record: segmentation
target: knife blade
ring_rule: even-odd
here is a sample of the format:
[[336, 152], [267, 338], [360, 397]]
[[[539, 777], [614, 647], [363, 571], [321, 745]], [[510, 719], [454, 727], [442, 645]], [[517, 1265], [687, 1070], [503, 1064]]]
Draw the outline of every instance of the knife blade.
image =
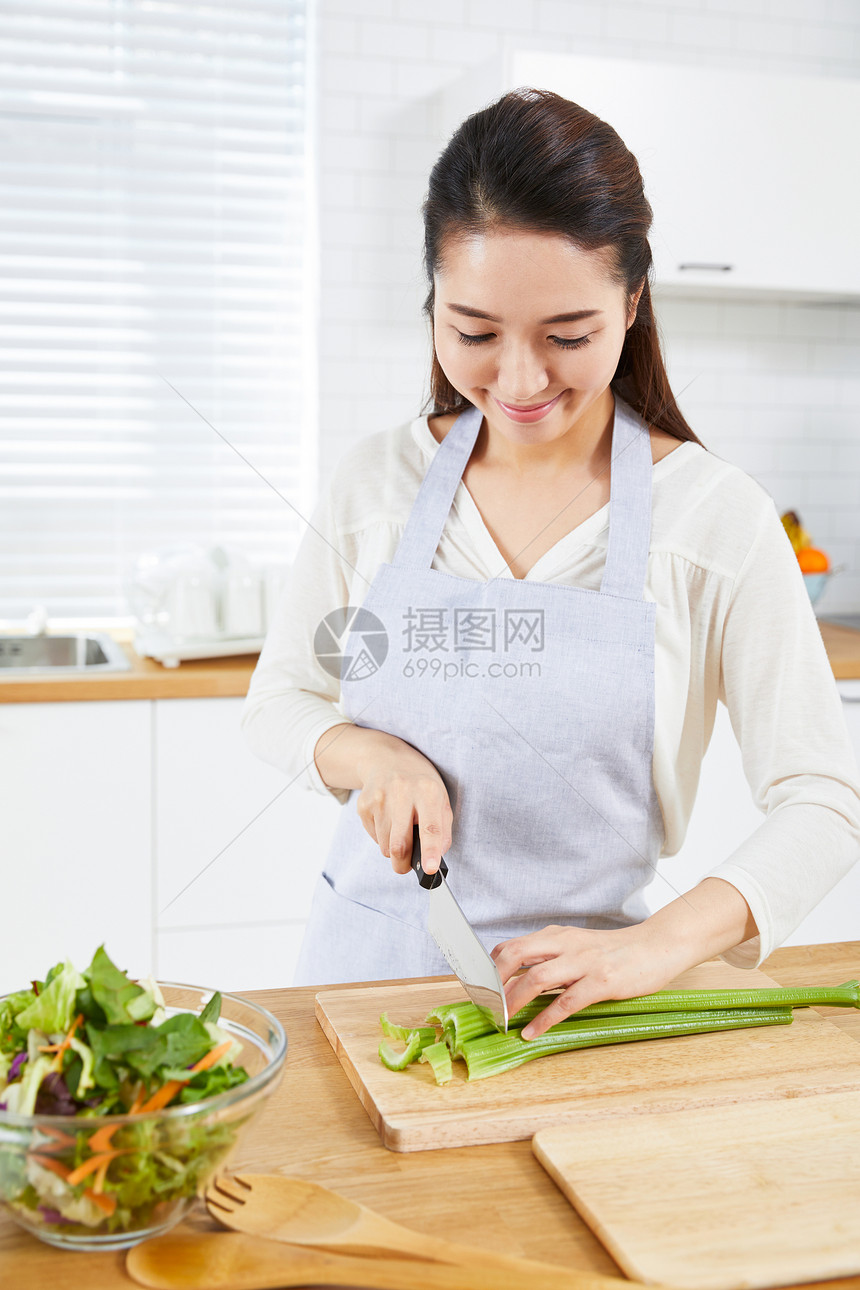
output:
[[421, 850], [418, 826], [414, 825], [411, 865], [421, 886], [428, 891], [428, 929], [439, 949], [471, 999], [501, 1032], [506, 1033], [508, 1028], [508, 1010], [502, 982], [495, 964], [468, 921], [447, 883], [448, 868], [443, 857], [437, 873], [427, 874], [421, 865]]

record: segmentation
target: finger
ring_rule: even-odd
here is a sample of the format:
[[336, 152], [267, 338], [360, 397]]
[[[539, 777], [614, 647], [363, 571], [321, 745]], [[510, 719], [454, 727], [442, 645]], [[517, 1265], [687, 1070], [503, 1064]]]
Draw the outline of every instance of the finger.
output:
[[533, 966], [513, 979], [505, 989], [509, 1013], [513, 1015], [542, 994], [552, 993], [563, 987], [568, 987], [579, 975], [569, 967], [560, 966], [560, 961], [558, 957], [553, 956]]
[[402, 824], [392, 826], [389, 843], [389, 853], [394, 872], [401, 875], [409, 873], [411, 869], [411, 858], [413, 826], [410, 819], [408, 826]]
[[379, 843], [376, 830], [375, 822], [372, 816], [360, 816], [361, 821], [366, 831], [375, 843]]
[[555, 1000], [540, 1012], [522, 1031], [522, 1039], [531, 1040], [537, 1038], [553, 1026], [567, 1019], [576, 1010], [575, 993], [575, 987], [571, 987], [557, 996]]
[[381, 854], [388, 860], [390, 852], [391, 821], [384, 807], [380, 804], [368, 813], [373, 825], [373, 835], [379, 846]]
[[450, 848], [450, 837], [439, 822], [419, 819], [419, 837], [421, 852], [421, 864], [426, 874], [434, 874], [439, 868], [443, 853]]
[[550, 957], [557, 956], [561, 951], [560, 933], [568, 929], [550, 926], [537, 932], [511, 939], [496, 946], [491, 954], [503, 981], [509, 980], [523, 967], [539, 963]]
[[537, 1038], [553, 1026], [576, 1015], [581, 1009], [606, 997], [605, 992], [597, 988], [592, 980], [586, 975], [564, 990], [523, 1029], [522, 1037], [527, 1040]]

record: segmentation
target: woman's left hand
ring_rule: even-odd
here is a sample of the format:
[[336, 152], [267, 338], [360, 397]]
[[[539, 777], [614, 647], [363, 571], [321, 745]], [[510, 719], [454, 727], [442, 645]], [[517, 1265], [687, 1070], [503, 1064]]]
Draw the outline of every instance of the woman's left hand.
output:
[[[491, 952], [505, 987], [509, 1016], [515, 1013], [540, 994], [564, 987], [562, 993], [523, 1030], [523, 1039], [535, 1038], [583, 1007], [608, 999], [620, 999], [656, 991], [662, 988], [687, 966], [655, 944], [647, 923], [610, 931], [591, 930], [567, 926], [550, 926], [531, 934], [504, 942]], [[527, 971], [517, 975], [523, 965]]]
[[511, 939], [495, 947], [492, 954], [504, 985], [510, 1016], [542, 993], [562, 989], [562, 993], [523, 1029], [523, 1038], [532, 1039], [587, 1005], [610, 999], [624, 999], [661, 990], [683, 971], [757, 935], [757, 928], [745, 899], [735, 887], [722, 879], [709, 876], [690, 892], [657, 911], [641, 923], [614, 930], [595, 930], [566, 926], [549, 926], [532, 934]]

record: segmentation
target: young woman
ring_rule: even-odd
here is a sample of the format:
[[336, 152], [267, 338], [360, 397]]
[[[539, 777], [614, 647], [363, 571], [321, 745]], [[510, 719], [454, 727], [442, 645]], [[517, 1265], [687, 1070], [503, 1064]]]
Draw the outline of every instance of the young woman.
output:
[[[452, 891], [499, 966], [513, 1012], [543, 990], [563, 990], [527, 1031], [528, 1038], [591, 1002], [657, 990], [685, 969], [717, 954], [752, 967], [780, 943], [860, 856], [860, 794], [840, 701], [797, 563], [770, 498], [755, 481], [702, 446], [676, 406], [664, 369], [649, 290], [651, 214], [636, 161], [609, 125], [553, 93], [520, 89], [470, 118], [456, 132], [433, 169], [424, 210], [433, 343], [432, 413], [358, 443], [342, 463], [297, 555], [290, 590], [253, 677], [243, 721], [257, 754], [343, 803], [334, 844], [319, 881], [297, 975], [301, 984], [412, 976], [449, 971], [426, 932], [426, 894], [409, 874], [413, 823], [419, 826], [424, 867], [432, 872], [445, 854]], [[755, 801], [767, 816], [759, 829], [709, 876], [650, 917], [641, 894], [662, 855], [675, 853], [683, 841], [718, 699], [727, 704]], [[332, 628], [353, 622], [341, 669], [333, 667], [322, 640]]]

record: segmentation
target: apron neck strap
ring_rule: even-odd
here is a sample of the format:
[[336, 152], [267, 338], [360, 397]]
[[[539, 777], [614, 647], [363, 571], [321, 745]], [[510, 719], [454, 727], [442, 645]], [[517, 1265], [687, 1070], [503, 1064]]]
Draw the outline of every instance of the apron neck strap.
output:
[[604, 594], [639, 600], [643, 598], [650, 545], [652, 494], [652, 456], [648, 428], [633, 410], [616, 395], [611, 454], [608, 547], [600, 591]]
[[477, 408], [470, 406], [458, 416], [441, 443], [428, 468], [409, 516], [392, 563], [398, 567], [426, 570], [431, 567], [458, 487], [476, 441], [483, 417]]
[[[611, 451], [609, 537], [606, 561], [600, 591], [604, 594], [639, 600], [643, 598], [650, 542], [652, 462], [649, 433], [640, 418], [616, 395]], [[392, 562], [396, 567], [425, 570], [432, 565], [458, 487], [476, 441], [483, 417], [479, 409], [471, 406], [458, 416], [430, 463], [409, 516]]]

